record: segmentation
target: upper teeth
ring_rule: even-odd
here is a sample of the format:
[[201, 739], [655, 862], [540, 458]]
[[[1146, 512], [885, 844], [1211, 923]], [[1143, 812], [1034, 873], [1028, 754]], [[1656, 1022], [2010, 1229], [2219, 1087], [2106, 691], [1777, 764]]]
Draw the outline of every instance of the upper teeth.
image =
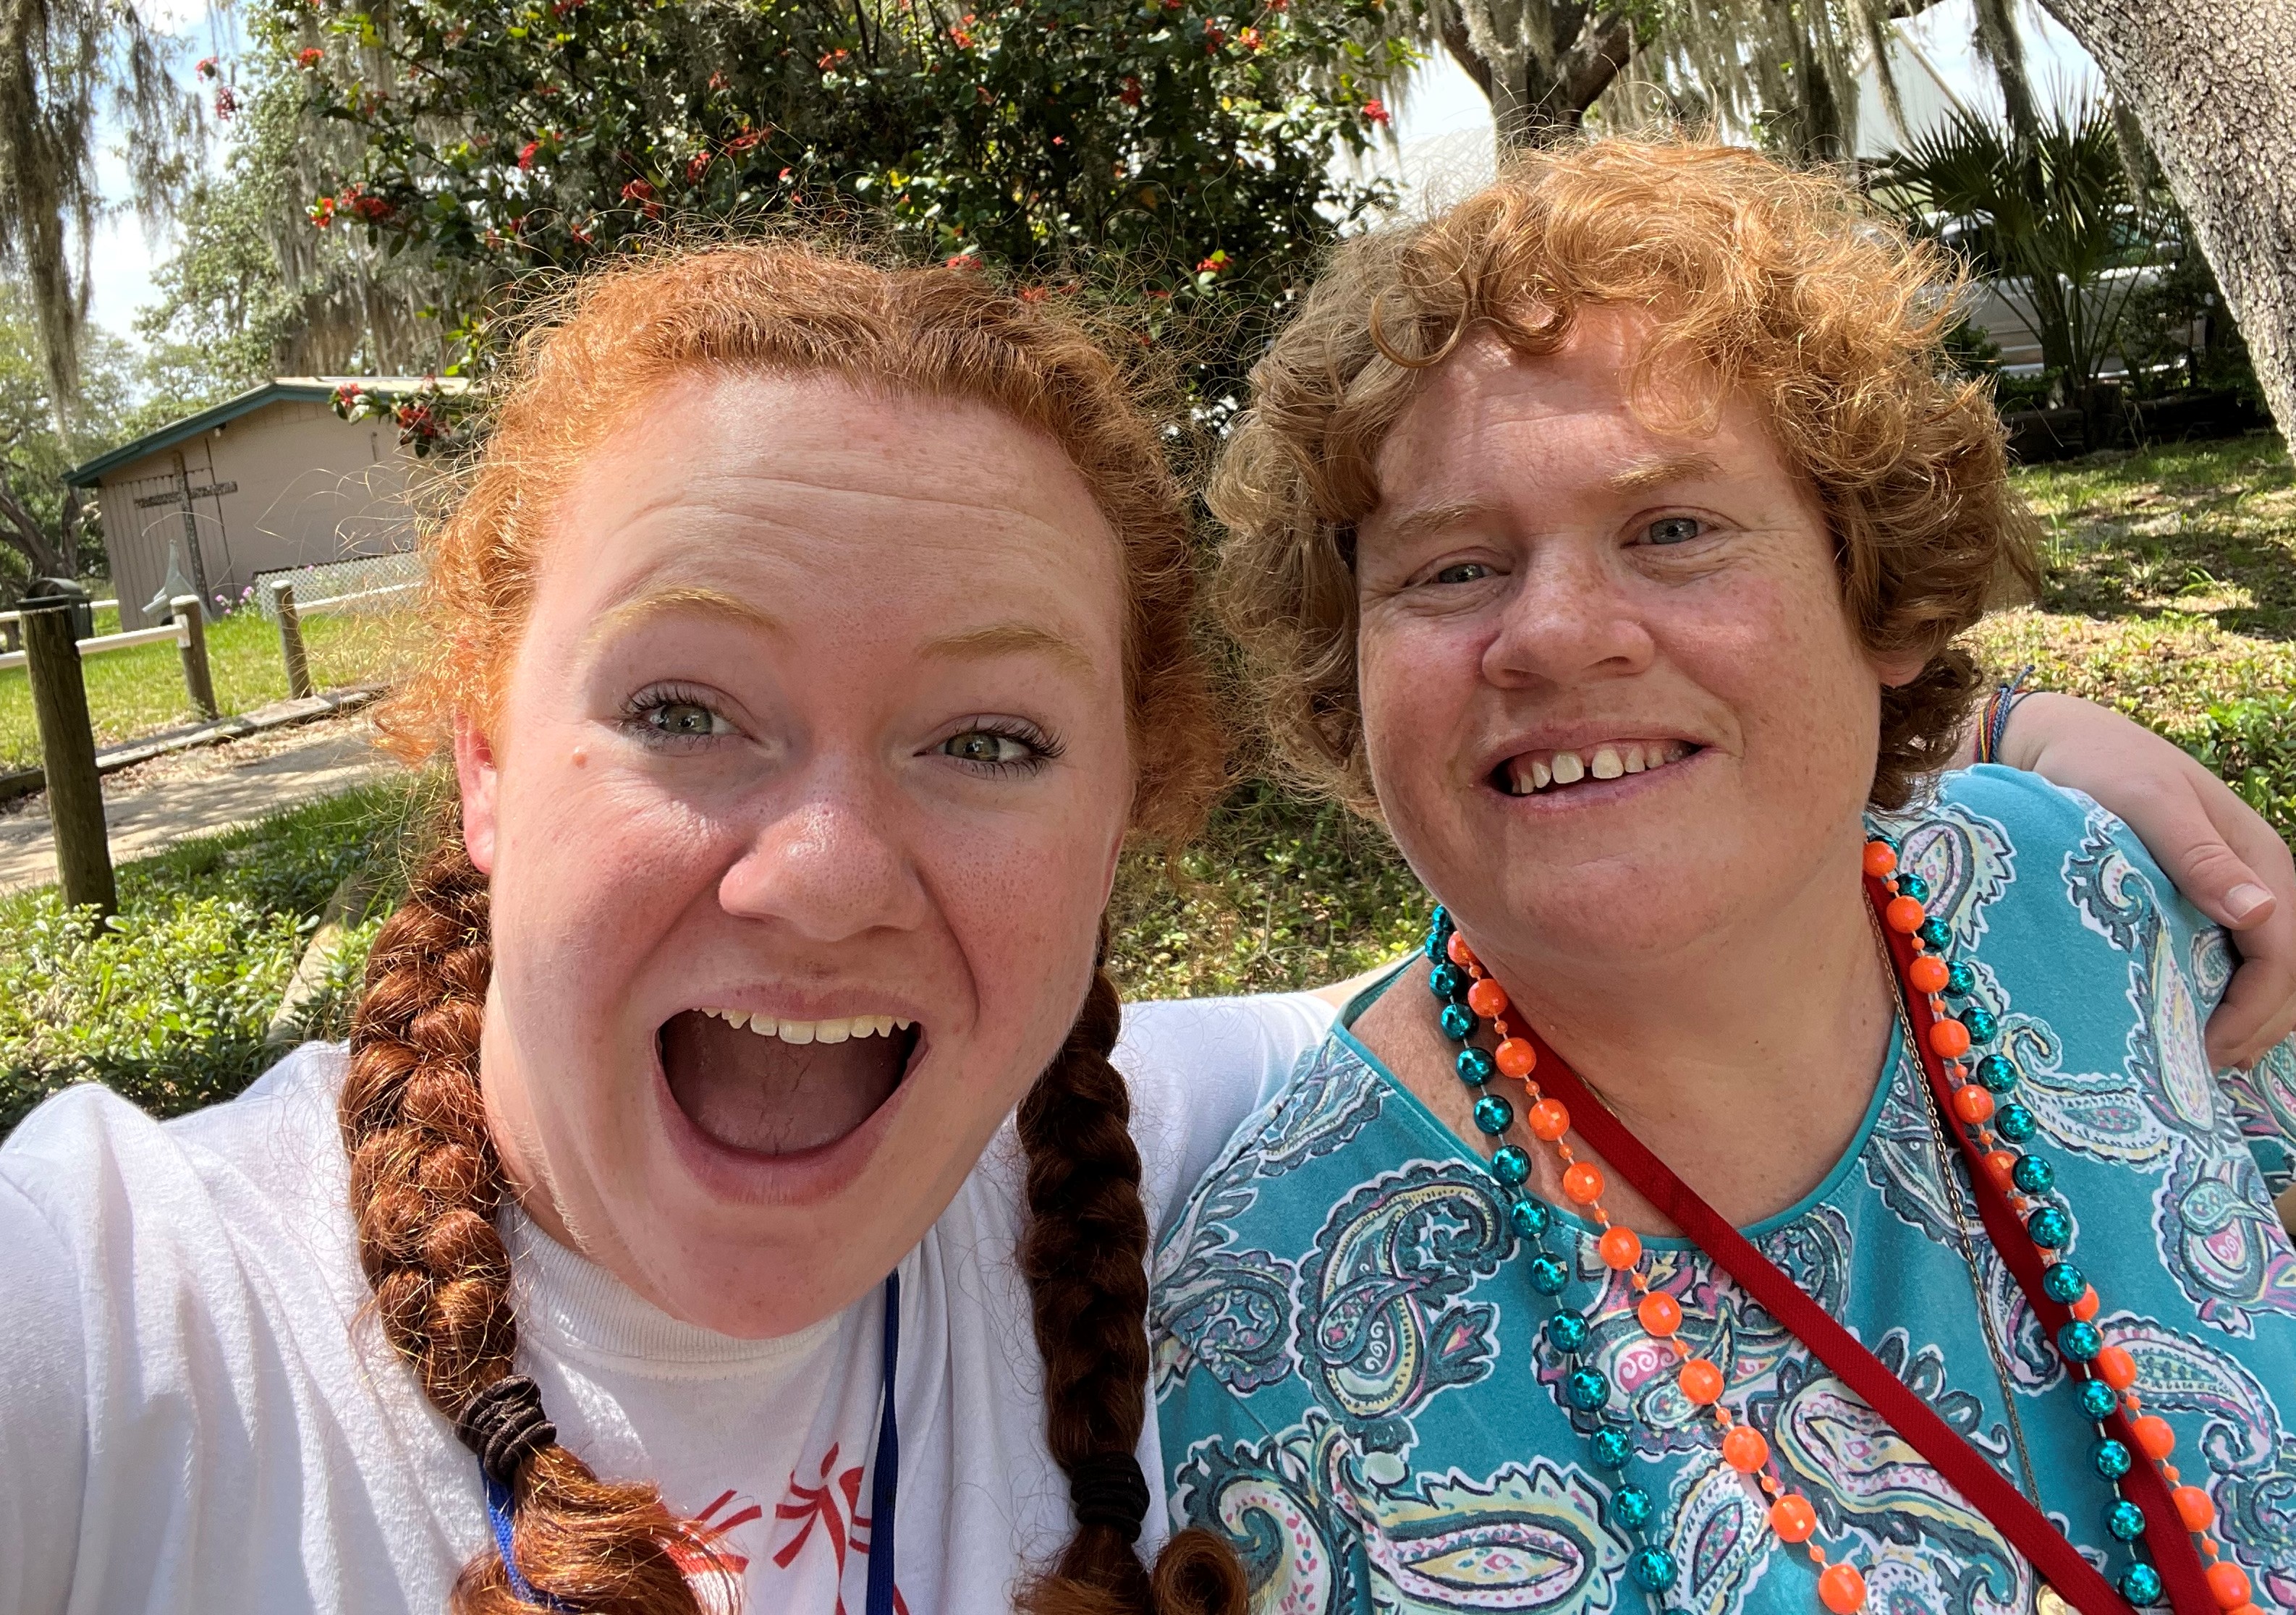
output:
[[914, 1021], [890, 1016], [865, 1016], [813, 1021], [798, 1021], [709, 1007], [701, 1012], [764, 1036], [776, 1037], [790, 1044], [839, 1043], [851, 1037], [890, 1035], [895, 1029], [908, 1030]]
[[1636, 742], [1605, 742], [1585, 752], [1561, 749], [1544, 758], [1518, 757], [1509, 762], [1509, 778], [1515, 795], [1542, 791], [1553, 785], [1570, 785], [1587, 777], [1603, 781], [1663, 767], [1686, 756], [1692, 748], [1678, 741]]

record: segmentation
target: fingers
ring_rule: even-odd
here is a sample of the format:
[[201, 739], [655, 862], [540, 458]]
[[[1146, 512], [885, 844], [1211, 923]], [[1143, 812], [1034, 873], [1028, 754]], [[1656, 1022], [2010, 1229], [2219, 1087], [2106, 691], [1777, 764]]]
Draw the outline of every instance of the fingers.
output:
[[[2142, 788], [2126, 787], [2107, 806], [2127, 823], [2183, 895], [2218, 923], [2240, 930], [2263, 922], [2276, 904], [2265, 879], [2234, 844], [2241, 814], [2247, 814], [2270, 837], [2270, 829], [2232, 793], [2194, 766], [2193, 777], [2180, 773]], [[2213, 801], [2210, 787], [2224, 800]]]
[[[2207, 1052], [2213, 1069], [2250, 1068], [2296, 1029], [2296, 993], [2291, 993], [2288, 966], [2272, 959], [2249, 959], [2235, 972], [2225, 996], [2210, 1017], [2207, 1031]], [[2243, 947], [2250, 939], [2243, 937], [2239, 941]]]
[[2197, 778], [2194, 788], [2234, 858], [2254, 872], [2252, 891], [2237, 880], [2223, 888], [2222, 913], [2205, 902], [2199, 906], [2234, 930], [2234, 944], [2243, 961], [2208, 1028], [2209, 1051], [2216, 1065], [2250, 1066], [2296, 1029], [2296, 860], [2273, 828], [2213, 775]]

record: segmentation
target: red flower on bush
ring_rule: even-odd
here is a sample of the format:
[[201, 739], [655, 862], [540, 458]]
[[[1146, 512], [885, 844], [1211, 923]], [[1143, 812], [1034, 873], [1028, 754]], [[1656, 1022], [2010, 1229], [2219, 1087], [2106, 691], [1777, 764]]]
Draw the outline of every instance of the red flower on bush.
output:
[[218, 120], [225, 121], [231, 119], [238, 109], [238, 99], [233, 86], [224, 83], [217, 87], [214, 99], [214, 111]]
[[713, 160], [713, 154], [705, 150], [692, 156], [685, 166], [685, 172], [688, 184], [697, 184], [703, 178]]
[[720, 92], [728, 87], [729, 81], [723, 70], [713, 70], [708, 82], [708, 88], [713, 92]]
[[977, 13], [967, 12], [960, 22], [950, 27], [949, 31], [952, 40], [960, 49], [970, 50], [975, 45], [975, 37], [971, 30], [977, 21]]
[[351, 211], [370, 222], [381, 222], [390, 217], [395, 209], [383, 199], [365, 192], [363, 187], [355, 184], [343, 190], [334, 200], [336, 209]]
[[335, 200], [332, 196], [322, 195], [315, 200], [308, 208], [307, 212], [315, 227], [324, 229], [331, 226], [336, 209]]
[[624, 201], [639, 205], [648, 219], [660, 217], [662, 210], [654, 188], [650, 182], [642, 177], [628, 182], [622, 187], [620, 194]]
[[1207, 54], [1216, 53], [1226, 42], [1226, 37], [1224, 32], [1216, 23], [1207, 20], [1203, 26], [1203, 35]]
[[307, 70], [319, 66], [324, 60], [324, 51], [316, 47], [307, 47], [298, 53], [297, 59], [299, 65]]
[[817, 61], [818, 70], [824, 74], [833, 71], [850, 59], [850, 51], [840, 47], [834, 49], [820, 57]]
[[1218, 250], [1198, 263], [1197, 271], [1201, 274], [1218, 275], [1232, 267], [1232, 261], [1223, 250]]
[[1139, 79], [1133, 76], [1126, 76], [1119, 99], [1127, 106], [1136, 108], [1142, 104], [1143, 90]]
[[981, 259], [968, 249], [948, 257], [945, 261], [945, 267], [952, 269], [978, 270], [983, 266]]
[[521, 147], [517, 160], [517, 166], [521, 169], [531, 169], [540, 151], [541, 142], [537, 139], [529, 141]]
[[730, 153], [742, 153], [751, 150], [762, 141], [763, 134], [759, 131], [748, 131], [735, 137], [727, 143], [726, 149]]
[[195, 72], [200, 78], [217, 78], [219, 74], [218, 57], [211, 55], [201, 59], [195, 64]]
[[1247, 50], [1255, 52], [1261, 48], [1264, 42], [1260, 30], [1255, 27], [1246, 27], [1241, 30], [1237, 37], [1237, 42]]
[[1380, 99], [1374, 98], [1365, 102], [1362, 114], [1368, 122], [1382, 126], [1389, 125], [1391, 121], [1391, 114]]

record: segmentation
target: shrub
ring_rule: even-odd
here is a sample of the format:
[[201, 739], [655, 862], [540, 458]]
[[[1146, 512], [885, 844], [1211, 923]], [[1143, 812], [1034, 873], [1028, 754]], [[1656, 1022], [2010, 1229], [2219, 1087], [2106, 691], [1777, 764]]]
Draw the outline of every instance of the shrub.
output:
[[[108, 927], [99, 925], [93, 909], [68, 907], [53, 888], [0, 899], [0, 1136], [49, 1094], [79, 1081], [98, 1080], [158, 1116], [174, 1115], [233, 1096], [277, 1056], [264, 1042], [272, 1015], [329, 898], [348, 876], [379, 862], [389, 875], [412, 797], [406, 785], [394, 783], [308, 806], [247, 828], [193, 840], [119, 869], [120, 912]], [[376, 922], [356, 914], [302, 1021], [312, 1036], [339, 1037]], [[365, 907], [373, 914], [389, 903], [392, 881], [382, 881]]]
[[162, 911], [123, 914], [111, 930], [99, 928], [94, 909], [67, 907], [53, 889], [44, 889], [13, 917], [13, 947], [0, 955], [0, 1127], [9, 1127], [48, 1094], [78, 1081], [98, 1080], [155, 1114], [176, 1114], [235, 1094], [269, 1062], [262, 1041], [270, 1015], [314, 921], [224, 898], [178, 899]]
[[2203, 764], [2222, 777], [2286, 840], [2296, 844], [2296, 694], [2247, 699], [2212, 706], [2190, 748]]

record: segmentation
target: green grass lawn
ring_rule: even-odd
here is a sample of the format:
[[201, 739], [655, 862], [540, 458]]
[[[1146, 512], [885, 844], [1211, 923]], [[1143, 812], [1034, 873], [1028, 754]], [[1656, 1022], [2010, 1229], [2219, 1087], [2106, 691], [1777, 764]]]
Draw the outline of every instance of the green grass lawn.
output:
[[[2161, 448], [2021, 471], [2020, 486], [2046, 522], [2048, 582], [2038, 603], [1993, 618], [1970, 636], [1980, 656], [2002, 671], [2034, 663], [2037, 683], [2114, 704], [2199, 751], [2292, 833], [2296, 829], [2296, 473], [2275, 437]], [[260, 1037], [302, 943], [339, 879], [372, 858], [396, 861], [409, 791], [385, 785], [124, 867], [119, 932], [99, 939], [46, 892], [0, 900], [0, 1127], [62, 1082], [99, 1077], [164, 1112], [232, 1093], [264, 1063]], [[1151, 997], [1242, 992], [1318, 984], [1357, 972], [1410, 947], [1423, 925], [1425, 898], [1382, 832], [1335, 809], [1251, 783], [1233, 794], [1201, 842], [1175, 865], [1128, 860], [1116, 891], [1111, 968], [1128, 995]], [[283, 693], [273, 628], [252, 614], [216, 625], [217, 683], [228, 703], [247, 706]], [[112, 734], [182, 716], [173, 647], [160, 646], [150, 706], [138, 709], [131, 679], [90, 689]], [[389, 666], [386, 635], [348, 638], [324, 653], [314, 623], [314, 661], [336, 656], [330, 683]], [[372, 922], [354, 933], [316, 1029], [334, 1032]], [[0, 735], [30, 733], [20, 674], [0, 682]]]
[[[100, 747], [195, 721], [176, 645], [165, 642], [82, 659], [93, 729]], [[404, 644], [412, 615], [340, 612], [307, 618], [302, 621], [308, 663], [315, 685], [321, 690], [387, 679]], [[219, 707], [226, 715], [243, 711], [287, 696], [286, 674], [276, 625], [250, 608], [205, 625], [210, 673]], [[20, 668], [0, 671], [0, 770], [37, 766], [42, 755], [26, 671]], [[116, 612], [104, 611], [95, 624], [98, 634], [117, 632]]]
[[2113, 705], [2180, 740], [2199, 737], [2210, 706], [2284, 695], [2296, 686], [2296, 471], [2276, 436], [2259, 434], [2227, 442], [2170, 446], [2022, 471], [2019, 485], [2046, 524], [2046, 586], [2035, 608], [1997, 615], [1970, 637], [1980, 654], [1999, 669], [2035, 665], [2035, 682]]

